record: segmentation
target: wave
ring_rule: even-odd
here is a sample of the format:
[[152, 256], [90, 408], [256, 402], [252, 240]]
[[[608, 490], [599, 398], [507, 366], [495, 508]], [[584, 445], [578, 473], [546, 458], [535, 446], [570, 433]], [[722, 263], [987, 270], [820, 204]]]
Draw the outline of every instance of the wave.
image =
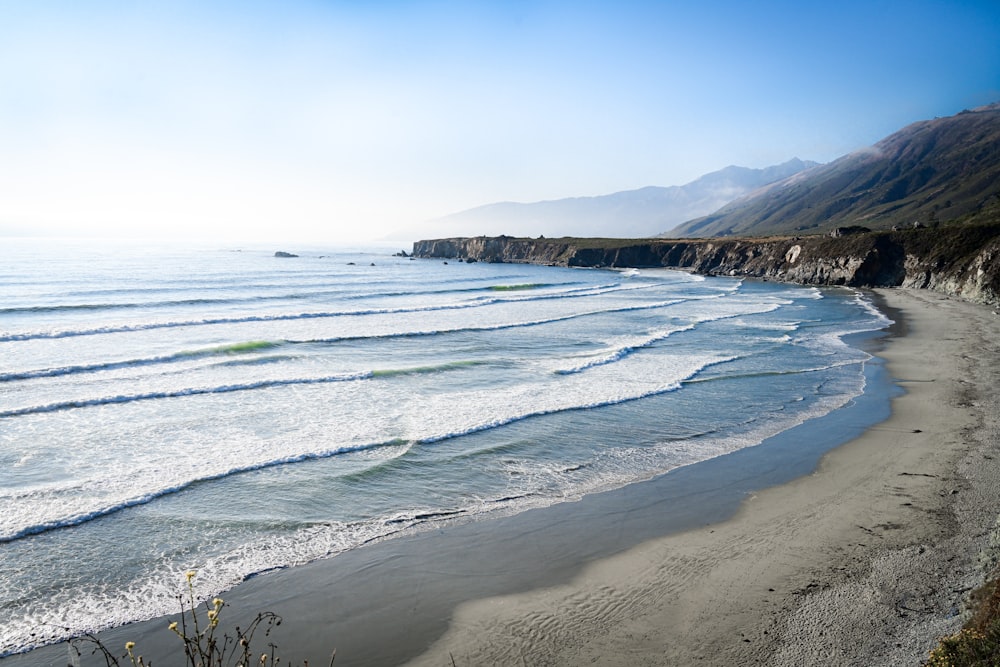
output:
[[152, 501], [182, 491], [200, 483], [218, 480], [235, 475], [284, 465], [328, 458], [340, 455], [386, 447], [397, 446], [401, 444], [398, 438], [387, 442], [363, 444], [348, 446], [322, 451], [296, 454], [256, 463], [233, 467], [223, 471], [193, 478], [140, 495], [85, 512], [74, 515], [23, 527], [15, 531], [0, 535], [0, 544], [12, 542], [16, 540], [54, 530], [76, 526], [129, 508], [147, 504]]
[[[385, 442], [371, 442], [314, 452], [303, 452], [230, 468], [165, 486], [155, 490], [72, 515], [24, 526], [0, 535], [0, 544], [56, 529], [74, 526], [181, 491], [196, 483], [221, 479], [233, 475], [275, 466], [327, 458], [343, 454], [403, 444], [408, 446], [429, 445], [547, 415], [587, 410], [618, 405], [679, 390], [685, 381], [695, 377], [706, 368], [733, 361], [737, 356], [700, 358], [683, 376], [674, 381], [629, 394], [602, 399], [533, 410], [529, 409], [447, 431], [405, 441], [395, 439]], [[190, 389], [171, 392], [63, 403], [3, 412], [0, 417], [4, 417], [109, 403], [240, 390], [279, 385], [347, 381], [375, 377], [372, 372], [350, 375], [294, 380], [271, 381], [206, 389]], [[454, 363], [440, 365], [442, 369], [456, 367]], [[415, 372], [428, 372], [423, 368], [417, 368]]]
[[257, 351], [277, 347], [282, 343], [264, 340], [256, 340], [252, 341], [234, 343], [217, 346], [203, 350], [196, 350], [192, 352], [182, 352], [181, 355], [190, 356], [215, 355], [228, 354], [238, 354]]
[[[311, 345], [370, 340], [384, 340], [396, 338], [425, 337], [472, 332], [483, 332], [540, 326], [600, 315], [654, 310], [691, 302], [716, 300], [727, 295], [711, 294], [609, 308], [596, 309], [545, 318], [489, 325], [406, 331], [311, 339], [295, 339], [246, 341], [158, 356], [44, 369], [37, 369], [0, 373], [0, 383], [4, 382], [115, 370], [152, 365], [167, 364], [215, 356], [232, 356], [275, 349], [292, 345]], [[605, 359], [557, 372], [565, 375], [622, 359], [636, 350], [657, 341], [652, 340], [644, 344], [629, 345], [614, 351]], [[220, 365], [268, 363], [285, 357], [263, 358], [227, 361]], [[738, 313], [697, 318], [697, 324], [749, 314], [745, 310]], [[758, 328], [783, 330], [781, 325], [753, 325]], [[767, 304], [762, 312], [779, 308], [774, 304]], [[234, 321], [253, 321], [257, 318], [242, 318]]]
[[658, 309], [682, 303], [687, 299], [677, 299], [647, 304], [604, 309], [598, 309], [547, 318], [490, 325], [457, 327], [449, 329], [435, 329], [338, 337], [318, 339], [287, 341], [293, 343], [325, 344], [349, 341], [432, 336], [470, 332], [498, 331], [515, 328], [525, 328], [550, 324], [599, 315]]
[[[583, 493], [617, 487], [635, 478], [630, 474], [627, 479], [614, 475], [585, 480], [582, 486], [574, 485], [570, 493], [552, 494], [516, 489], [471, 501], [412, 507], [358, 521], [316, 521], [288, 522], [290, 532], [241, 540], [232, 549], [209, 555], [198, 568], [199, 589], [210, 597], [260, 573], [298, 565], [337, 554], [414, 530], [428, 530], [449, 522], [471, 520], [493, 512], [518, 512], [528, 508], [577, 498]], [[16, 606], [5, 636], [7, 656], [45, 643], [53, 643], [66, 638], [57, 634], [69, 625], [78, 633], [81, 628], [92, 631], [123, 622], [122, 615], [109, 622], [106, 609], [115, 608], [130, 622], [168, 613], [176, 590], [159, 582], [182, 580], [185, 563], [158, 563], [155, 573], [127, 587], [127, 600], [97, 591], [56, 594], [55, 599], [61, 622], [52, 635], [36, 636], [38, 612], [27, 605]], [[694, 443], [680, 460], [671, 458], [663, 468], [669, 469], [719, 455], [727, 451], [759, 442], [776, 430], [784, 430], [801, 421], [818, 416], [835, 406], [822, 406], [820, 410], [782, 421], [777, 427], [758, 429], [728, 443]], [[582, 466], [572, 465], [562, 471], [568, 473]], [[651, 456], [649, 460], [662, 465], [664, 461]], [[133, 605], [128, 601], [141, 600], [142, 605]], [[82, 615], [81, 609], [95, 612]], [[171, 576], [163, 576], [166, 569]]]
[[131, 403], [145, 401], [248, 391], [284, 386], [324, 384], [449, 371], [488, 363], [480, 360], [466, 360], [449, 362], [437, 365], [403, 368], [362, 371], [337, 375], [307, 378], [272, 379], [211, 387], [186, 388], [175, 390], [65, 401], [0, 411], [0, 419], [106, 405]]
[[71, 337], [134, 332], [158, 329], [203, 326], [210, 325], [285, 321], [343, 317], [415, 313], [470, 309], [490, 304], [563, 298], [576, 298], [599, 295], [626, 289], [634, 289], [646, 286], [628, 287], [616, 285], [608, 287], [586, 288], [579, 291], [537, 295], [528, 297], [498, 297], [479, 299], [469, 302], [408, 307], [306, 312], [296, 313], [207, 318], [194, 320], [151, 322], [68, 330], [24, 332], [0, 335], [0, 342], [10, 342], [43, 339], [55, 339]]
[[412, 513], [404, 513], [388, 518], [383, 522], [387, 525], [400, 524], [405, 523], [409, 525], [430, 520], [445, 518], [452, 518], [456, 516], [466, 514], [466, 510], [462, 509], [456, 510], [441, 510]]
[[[531, 294], [527, 296], [499, 297], [480, 297], [478, 301], [488, 303], [500, 303], [547, 300], [586, 296], [596, 296], [611, 293], [652, 289], [659, 287], [659, 285], [648, 283], [633, 284], [615, 283], [596, 285], [586, 285], [579, 287], [562, 290], [558, 292], [541, 294]], [[513, 291], [529, 291], [554, 285], [517, 285], [509, 287], [505, 286], [497, 286], [489, 290], [502, 292]]]
[[405, 368], [376, 370], [371, 372], [371, 377], [375, 378], [404, 376], [435, 373], [483, 365], [490, 362], [480, 360], [463, 360], [434, 365]]
[[283, 295], [222, 298], [198, 298], [156, 301], [61, 304], [10, 307], [0, 308], [0, 315], [26, 315], [67, 312], [123, 310], [147, 308], [166, 308], [182, 306], [197, 306], [204, 305], [211, 306], [244, 303], [251, 303], [272, 300], [301, 299], [311, 295], [294, 295]]
[[854, 365], [863, 366], [872, 357], [869, 355], [860, 359], [848, 359], [825, 365], [794, 369], [789, 369], [745, 372], [699, 378], [693, 378], [681, 381], [685, 384], [693, 384], [733, 380], [810, 374], [822, 372]]
[[794, 332], [798, 330], [803, 322], [777, 322], [767, 323], [747, 322], [737, 321], [736, 324], [743, 327], [765, 331], [790, 332]]
[[597, 367], [613, 363], [621, 360], [638, 350], [649, 347], [656, 343], [664, 340], [675, 333], [693, 330], [696, 325], [692, 324], [687, 326], [658, 331], [641, 338], [636, 338], [627, 344], [616, 347], [609, 352], [597, 358], [580, 365], [564, 369], [558, 369], [554, 372], [561, 375], [566, 375], [578, 373]]
[[880, 329], [892, 326], [895, 322], [876, 306], [872, 302], [870, 298], [860, 292], [856, 291], [855, 294], [854, 302], [875, 318], [875, 324], [871, 327], [874, 329]]
[[373, 373], [369, 371], [356, 373], [321, 377], [265, 380], [248, 383], [226, 385], [213, 387], [187, 388], [178, 390], [125, 395], [57, 402], [44, 405], [12, 409], [0, 412], [0, 418], [7, 418], [113, 404], [121, 404], [144, 401], [256, 390], [280, 386], [319, 384], [359, 380], [373, 377]]
[[492, 285], [487, 289], [494, 291], [519, 291], [540, 289], [552, 286], [552, 285], [544, 283], [526, 283], [522, 284], [504, 284]]
[[325, 288], [329, 287], [329, 279], [325, 276], [322, 281], [293, 283], [289, 282], [254, 282], [250, 280], [238, 280], [199, 282], [189, 280], [179, 281], [158, 281], [156, 287], [145, 286], [141, 287], [131, 286], [129, 287], [58, 291], [60, 295], [78, 297], [105, 297], [113, 295], [147, 295], [184, 292], [194, 290], [201, 292], [244, 290], [250, 289], [261, 290], [279, 290]]
[[259, 356], [247, 358], [236, 358], [215, 362], [211, 365], [218, 367], [256, 366], [287, 362], [300, 358], [296, 355], [288, 354], [272, 354], [264, 356]]
[[748, 312], [745, 308], [735, 313], [727, 313], [696, 317], [695, 322], [685, 326], [673, 328], [652, 333], [645, 337], [635, 338], [623, 345], [613, 348], [605, 354], [580, 365], [567, 368], [553, 371], [561, 375], [567, 375], [579, 373], [589, 369], [614, 363], [626, 358], [636, 351], [653, 345], [676, 333], [693, 330], [699, 325], [722, 320], [739, 318], [751, 314], [760, 314], [774, 311], [781, 307], [777, 304], [763, 304], [756, 304], [757, 310]]
[[375, 292], [368, 292], [342, 296], [343, 300], [357, 300], [377, 298], [422, 296], [450, 294], [464, 294], [484, 292], [510, 291], [547, 288], [566, 287], [580, 285], [579, 281], [567, 283], [546, 283], [515, 285], [478, 285], [463, 287], [446, 287], [438, 289], [428, 289], [420, 290], [409, 287], [393, 291]]
[[[283, 289], [283, 293], [279, 294], [216, 298], [203, 297], [199, 298], [132, 301], [113, 301], [94, 303], [54, 304], [4, 307], [0, 309], [0, 315], [34, 314], [83, 311], [112, 310], [207, 305], [219, 305], [288, 300], [300, 300], [335, 295], [346, 300], [365, 299], [404, 296], [419, 296], [491, 291], [514, 291], [579, 285], [579, 282], [561, 283], [533, 283], [461, 287], [447, 287], [436, 289], [401, 289], [393, 291], [372, 291], [372, 283], [365, 284], [366, 292], [354, 294], [345, 293], [345, 289], [330, 290], [325, 283], [308, 283], [300, 285], [305, 291], [288, 293], [289, 284], [256, 284], [234, 283], [222, 285], [209, 285], [197, 287], [200, 292], [213, 290], [230, 291], [236, 289], [245, 290], [249, 287], [256, 289]], [[65, 293], [70, 296], [86, 296], [133, 295], [182, 292], [187, 290], [182, 287], [162, 287], [162, 288], [95, 290]]]
[[17, 333], [0, 336], [0, 342], [8, 342], [41, 339], [54, 339], [70, 337], [133, 332], [157, 329], [203, 326], [209, 325], [283, 321], [388, 314], [410, 313], [469, 308], [476, 307], [481, 304], [452, 304], [410, 308], [389, 308], [346, 311], [322, 311], [285, 314], [208, 318], [197, 320], [155, 322], [126, 325], [99, 327], [86, 329], [39, 332]]
[[283, 341], [267, 341], [261, 340], [235, 343], [202, 349], [178, 352], [173, 354], [144, 358], [60, 367], [56, 368], [0, 373], [0, 382], [4, 382], [85, 373], [105, 371], [150, 365], [175, 363], [175, 362], [214, 356], [231, 356], [278, 348], [287, 342]]
[[433, 336], [467, 332], [499, 331], [508, 329], [538, 326], [592, 316], [664, 308], [684, 302], [686, 298], [605, 309], [598, 309], [554, 317], [491, 325], [457, 327], [449, 329], [436, 329], [314, 339], [293, 339], [274, 341], [253, 341], [231, 344], [210, 348], [178, 352], [172, 354], [126, 360], [68, 366], [48, 369], [29, 370], [0, 373], [0, 382], [60, 376], [64, 375], [105, 371], [150, 365], [165, 364], [211, 356], [239, 354], [277, 348], [288, 345], [319, 344], [329, 344], [354, 341]]
[[705, 360], [686, 376], [668, 384], [634, 394], [562, 407], [535, 410], [507, 417], [501, 417], [490, 421], [453, 432], [421, 439], [419, 444], [430, 444], [492, 429], [533, 418], [554, 414], [582, 411], [628, 403], [680, 390], [685, 382], [695, 377], [707, 368], [737, 360], [739, 356], [725, 356]]

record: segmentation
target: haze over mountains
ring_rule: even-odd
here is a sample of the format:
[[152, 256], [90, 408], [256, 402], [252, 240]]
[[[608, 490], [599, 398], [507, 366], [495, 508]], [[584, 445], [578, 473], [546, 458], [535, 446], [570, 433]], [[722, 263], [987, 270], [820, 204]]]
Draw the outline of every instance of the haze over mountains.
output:
[[1000, 207], [1000, 102], [948, 116], [914, 123], [874, 144], [824, 165], [795, 159], [763, 170], [731, 166], [681, 186], [644, 188], [593, 197], [581, 197], [531, 203], [502, 202], [478, 207], [433, 220], [420, 230], [423, 238], [485, 236], [647, 238], [656, 237], [676, 238], [824, 233], [838, 227], [859, 226], [875, 229], [938, 224], [971, 219]]
[[863, 226], [872, 229], [944, 223], [995, 208], [1000, 201], [1000, 102], [950, 116], [913, 123], [872, 146], [765, 187], [724, 206], [719, 211], [683, 224], [663, 236], [671, 237], [752, 236], [819, 233], [843, 226]]
[[650, 237], [660, 234], [686, 221], [715, 211], [728, 202], [766, 185], [813, 167], [818, 164], [795, 158], [782, 164], [761, 169], [732, 166], [713, 172], [685, 185], [665, 187], [652, 186], [600, 196], [570, 198], [530, 203], [504, 202], [485, 205], [429, 221], [418, 230], [421, 238], [487, 235], [538, 236], [597, 236], [621, 238]]

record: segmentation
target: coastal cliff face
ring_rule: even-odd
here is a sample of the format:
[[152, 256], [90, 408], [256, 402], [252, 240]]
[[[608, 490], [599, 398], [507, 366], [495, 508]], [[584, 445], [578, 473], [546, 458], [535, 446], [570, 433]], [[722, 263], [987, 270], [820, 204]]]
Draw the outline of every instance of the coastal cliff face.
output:
[[650, 240], [484, 237], [427, 240], [414, 243], [413, 256], [491, 262], [533, 263], [577, 267], [660, 267], [684, 269], [707, 275], [741, 276], [801, 284], [865, 287], [909, 287], [930, 289], [987, 305], [1000, 306], [1000, 224], [853, 234], [839, 237], [818, 236], [760, 239]]

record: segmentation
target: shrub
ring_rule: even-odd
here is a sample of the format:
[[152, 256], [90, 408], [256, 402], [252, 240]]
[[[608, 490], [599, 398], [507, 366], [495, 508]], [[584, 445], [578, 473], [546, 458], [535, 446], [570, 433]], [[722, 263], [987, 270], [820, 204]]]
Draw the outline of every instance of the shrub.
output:
[[1000, 584], [1000, 580], [991, 580], [975, 591], [970, 596], [974, 611], [962, 630], [955, 634], [941, 639], [938, 645], [931, 651], [926, 666], [931, 667], [994, 667], [1000, 664]]
[[[264, 651], [253, 645], [255, 637], [261, 634], [268, 639], [273, 628], [281, 624], [282, 618], [271, 612], [260, 612], [246, 628], [236, 627], [232, 635], [224, 632], [219, 636], [220, 615], [226, 605], [222, 599], [217, 597], [208, 602], [202, 619], [197, 612], [198, 604], [194, 589], [194, 579], [197, 574], [193, 570], [186, 573], [186, 594], [178, 594], [181, 610], [179, 620], [169, 623], [168, 629], [179, 637], [183, 643], [185, 663], [188, 667], [251, 667], [281, 664], [282, 659], [276, 654], [277, 646], [272, 642], [268, 642]], [[92, 633], [88, 633], [70, 641], [70, 655], [76, 665], [83, 654], [81, 648], [85, 645], [90, 645], [92, 655], [101, 655], [107, 667], [152, 667], [152, 663], [138, 653], [135, 642], [125, 642], [125, 654], [116, 654]], [[330, 665], [334, 662], [336, 650], [330, 656]]]

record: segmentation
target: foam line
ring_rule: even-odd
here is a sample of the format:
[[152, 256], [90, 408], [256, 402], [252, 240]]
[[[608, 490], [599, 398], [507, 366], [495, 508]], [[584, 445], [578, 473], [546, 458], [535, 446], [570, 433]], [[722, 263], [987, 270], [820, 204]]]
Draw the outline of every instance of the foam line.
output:
[[182, 491], [196, 484], [221, 479], [235, 475], [293, 463], [330, 458], [338, 455], [402, 444], [397, 440], [387, 442], [344, 447], [318, 452], [297, 454], [245, 466], [234, 467], [221, 472], [191, 479], [116, 503], [68, 517], [27, 526], [0, 536], [0, 544], [12, 542], [19, 539], [53, 530], [75, 526], [133, 507], [146, 504], [156, 499]]
[[41, 339], [54, 339], [70, 337], [132, 332], [159, 329], [213, 325], [297, 320], [427, 312], [470, 309], [490, 304], [592, 296], [633, 288], [617, 286], [594, 289], [590, 288], [581, 292], [536, 295], [525, 297], [494, 297], [459, 303], [399, 308], [378, 308], [342, 311], [322, 311], [285, 314], [208, 318], [197, 320], [155, 322], [72, 330], [8, 333], [0, 336], [0, 342], [8, 342]]
[[257, 382], [198, 388], [189, 388], [172, 391], [155, 392], [59, 402], [43, 405], [0, 411], [0, 418], [6, 418], [112, 404], [122, 404], [142, 401], [256, 390], [280, 386], [320, 384], [368, 379], [375, 377], [372, 371], [358, 373], [311, 378], [300, 378], [276, 380], [262, 380]]
[[736, 356], [728, 356], [707, 361], [692, 372], [687, 376], [667, 385], [629, 396], [586, 403], [571, 406], [539, 410], [497, 419], [454, 432], [426, 438], [419, 440], [419, 444], [430, 444], [462, 436], [489, 430], [539, 416], [564, 413], [618, 405], [677, 391], [687, 382], [707, 368], [729, 362], [740, 358]]
[[649, 347], [654, 344], [664, 340], [675, 333], [693, 330], [696, 324], [686, 326], [654, 333], [644, 338], [638, 338], [632, 343], [615, 348], [605, 355], [581, 365], [566, 369], [555, 370], [556, 374], [565, 375], [579, 373], [589, 369], [621, 361], [637, 350]]
[[[420, 290], [402, 290], [380, 293], [344, 294], [344, 290], [312, 289], [326, 287], [321, 283], [302, 285], [308, 291], [239, 297], [178, 299], [154, 301], [128, 301], [118, 302], [58, 304], [0, 307], [0, 315], [28, 315], [45, 313], [173, 307], [251, 303], [284, 300], [300, 300], [333, 295], [339, 295], [346, 299], [373, 299], [397, 296], [420, 296], [490, 291], [525, 290], [579, 285], [578, 281], [567, 283], [536, 283], [516, 285], [496, 285]], [[159, 288], [147, 290], [104, 290], [75, 293], [81, 296], [94, 296], [112, 294], [135, 294], [145, 292], [170, 292], [187, 291], [180, 288]], [[221, 290], [246, 289], [246, 284], [233, 284], [213, 288]], [[289, 288], [281, 285], [261, 285], [254, 288]], [[198, 288], [204, 291], [211, 287]], [[599, 287], [613, 287], [613, 284]]]
[[328, 344], [344, 341], [350, 341], [431, 336], [449, 334], [471, 332], [498, 331], [515, 328], [525, 328], [555, 323], [592, 316], [664, 308], [687, 301], [683, 299], [672, 300], [639, 305], [605, 309], [600, 309], [536, 320], [527, 320], [518, 322], [490, 325], [463, 327], [458, 327], [450, 329], [437, 329], [356, 336], [332, 337], [334, 338], [288, 341], [292, 343]]
[[0, 411], [0, 418], [5, 418], [114, 404], [122, 404], [143, 401], [257, 390], [280, 386], [322, 384], [440, 372], [460, 369], [483, 364], [488, 362], [473, 360], [459, 360], [436, 365], [407, 368], [383, 369], [313, 378], [276, 379], [214, 387], [188, 388], [173, 391], [155, 392], [59, 402], [38, 406], [32, 406], [4, 411]]
[[[278, 347], [285, 345], [314, 344], [328, 344], [353, 341], [432, 336], [468, 332], [499, 331], [508, 329], [537, 326], [597, 315], [657, 309], [683, 303], [684, 299], [606, 309], [600, 309], [536, 320], [529, 320], [503, 324], [389, 333], [300, 340], [260, 341], [261, 346]], [[92, 364], [78, 365], [48, 369], [27, 370], [0, 374], [0, 382], [113, 370], [147, 365], [164, 364], [210, 356], [256, 351], [236, 349], [253, 342], [200, 350], [187, 351], [161, 356]]]
[[31, 370], [6, 373], [0, 373], [0, 382], [59, 376], [121, 369], [126, 368], [169, 363], [213, 356], [226, 356], [256, 352], [281, 346], [285, 341], [248, 341], [199, 350], [185, 351], [167, 355], [101, 363], [76, 365], [56, 368]]
[[[305, 453], [283, 457], [251, 465], [235, 467], [221, 472], [192, 479], [97, 509], [60, 519], [27, 526], [0, 536], [0, 544], [52, 530], [78, 525], [132, 507], [148, 503], [157, 498], [183, 490], [198, 482], [215, 480], [241, 473], [287, 464], [332, 457], [341, 454], [388, 446], [397, 446], [402, 443], [397, 439], [389, 442], [365, 444], [319, 452]], [[633, 395], [555, 408], [531, 411], [499, 418], [458, 430], [415, 440], [411, 444], [428, 445], [475, 433], [486, 431], [536, 417], [617, 405], [676, 391], [685, 383], [709, 367], [729, 362], [739, 357], [732, 356], [715, 358], [707, 360], [678, 381]], [[335, 381], [347, 379], [361, 379], [362, 374], [353, 378], [349, 376], [339, 376]], [[177, 395], [191, 395], [189, 389]], [[323, 377], [313, 381], [325, 381]], [[290, 384], [288, 380], [280, 384]]]

